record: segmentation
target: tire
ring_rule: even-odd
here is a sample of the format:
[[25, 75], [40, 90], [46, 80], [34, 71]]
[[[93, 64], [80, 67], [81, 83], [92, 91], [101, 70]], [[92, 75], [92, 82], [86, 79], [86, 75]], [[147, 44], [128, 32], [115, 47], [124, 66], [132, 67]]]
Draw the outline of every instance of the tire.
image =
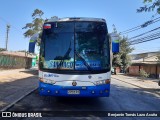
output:
[[158, 85], [160, 86], [160, 81], [159, 79]]

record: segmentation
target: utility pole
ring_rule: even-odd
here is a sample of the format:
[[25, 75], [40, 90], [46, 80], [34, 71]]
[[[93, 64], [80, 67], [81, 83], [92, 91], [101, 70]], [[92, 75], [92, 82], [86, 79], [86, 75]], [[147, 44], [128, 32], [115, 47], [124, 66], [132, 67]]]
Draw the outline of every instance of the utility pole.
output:
[[115, 25], [114, 24], [112, 25], [113, 29], [113, 33], [117, 33], [117, 31]]
[[8, 48], [8, 34], [10, 29], [10, 25], [7, 24], [7, 28], [6, 35], [6, 52]]

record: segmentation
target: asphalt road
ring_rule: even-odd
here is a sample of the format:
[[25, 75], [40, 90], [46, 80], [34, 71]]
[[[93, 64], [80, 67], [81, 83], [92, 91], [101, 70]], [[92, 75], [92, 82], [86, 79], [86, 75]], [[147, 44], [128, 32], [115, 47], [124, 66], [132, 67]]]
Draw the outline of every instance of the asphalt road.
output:
[[[11, 108], [10, 107], [9, 111], [70, 111], [74, 112], [79, 111], [85, 112], [84, 111], [137, 111], [160, 111], [160, 96], [157, 95], [153, 93], [148, 92], [142, 89], [126, 83], [116, 80], [112, 79], [111, 84], [111, 92], [110, 97], [102, 98], [65, 98], [49, 97], [39, 96], [38, 91], [36, 91], [29, 95], [17, 103]], [[110, 119], [116, 119], [113, 117], [98, 117], [91, 113], [90, 117], [75, 117], [77, 116], [62, 118], [64, 117], [55, 117], [54, 119], [73, 119], [82, 120], [84, 119], [89, 120], [94, 119], [98, 120], [105, 119], [103, 120]], [[131, 117], [127, 118], [122, 117], [117, 119], [128, 120], [137, 120], [140, 118], [135, 117]], [[160, 119], [160, 118], [146, 117], [141, 117], [140, 120]], [[43, 120], [49, 120], [54, 118], [48, 117], [50, 118], [43, 118]], [[24, 118], [22, 119], [26, 119], [28, 118]]]

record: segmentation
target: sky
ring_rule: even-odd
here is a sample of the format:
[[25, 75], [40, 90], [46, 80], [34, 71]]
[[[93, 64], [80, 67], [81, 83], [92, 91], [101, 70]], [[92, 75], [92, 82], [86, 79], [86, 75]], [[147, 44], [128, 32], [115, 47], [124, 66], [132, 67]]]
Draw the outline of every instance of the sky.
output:
[[[32, 19], [33, 20], [31, 16], [33, 12], [35, 9], [39, 9], [43, 11], [44, 13], [43, 18], [49, 18], [53, 16], [58, 16], [59, 18], [68, 17], [86, 17], [103, 18], [106, 20], [108, 28], [109, 33], [110, 33], [114, 30], [113, 29], [112, 25], [114, 24], [115, 25], [118, 32], [118, 33], [124, 31], [142, 24], [147, 21], [151, 19], [152, 15], [156, 14], [154, 13], [156, 12], [144, 13], [138, 13], [137, 14], [136, 9], [144, 5], [142, 0], [0, 0], [1, 4], [0, 5], [0, 48], [4, 48], [5, 46], [6, 32], [6, 25], [9, 24], [11, 25], [10, 32], [9, 30], [9, 35], [8, 50], [12, 51], [23, 50], [28, 50], [28, 48], [29, 38], [25, 38], [23, 34], [26, 30], [22, 29], [25, 25], [27, 23], [32, 22]], [[156, 51], [160, 50], [160, 39], [159, 39], [139, 44], [132, 46], [135, 50], [132, 53], [132, 54], [148, 52]], [[124, 34], [130, 38], [153, 29], [160, 26], [160, 21], [156, 23], [151, 25], [147, 27], [128, 34]], [[160, 14], [158, 17], [158, 15], [154, 18], [160, 17]]]

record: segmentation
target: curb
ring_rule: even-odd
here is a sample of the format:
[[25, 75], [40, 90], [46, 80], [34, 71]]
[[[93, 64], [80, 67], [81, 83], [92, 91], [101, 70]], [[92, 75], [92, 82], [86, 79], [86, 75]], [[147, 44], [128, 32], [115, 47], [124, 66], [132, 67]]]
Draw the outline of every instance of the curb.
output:
[[124, 81], [124, 80], [112, 77], [111, 78], [121, 81], [125, 83], [127, 83], [140, 88], [145, 88], [132, 83]]
[[158, 95], [160, 96], [160, 92], [159, 92], [152, 90], [146, 90], [147, 88], [142, 87], [129, 82], [123, 81], [122, 79], [118, 79], [113, 77], [110, 78], [112, 78], [120, 81], [126, 83], [137, 87], [145, 90], [145, 91], [152, 92], [153, 94], [153, 92]]

